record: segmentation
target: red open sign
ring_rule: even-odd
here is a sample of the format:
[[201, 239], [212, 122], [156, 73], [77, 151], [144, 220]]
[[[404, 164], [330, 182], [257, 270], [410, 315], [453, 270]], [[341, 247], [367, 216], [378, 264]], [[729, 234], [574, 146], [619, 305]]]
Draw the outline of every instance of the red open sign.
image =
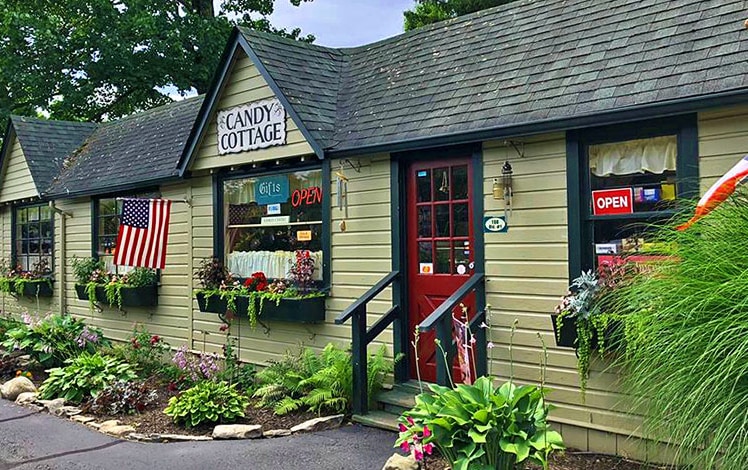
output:
[[619, 189], [592, 191], [593, 213], [595, 215], [629, 214], [633, 213], [633, 192], [632, 188], [623, 188]]

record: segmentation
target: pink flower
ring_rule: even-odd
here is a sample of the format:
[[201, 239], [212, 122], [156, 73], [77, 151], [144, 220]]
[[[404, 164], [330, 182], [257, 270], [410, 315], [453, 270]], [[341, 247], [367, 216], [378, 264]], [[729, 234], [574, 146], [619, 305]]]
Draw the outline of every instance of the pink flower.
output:
[[407, 442], [403, 442], [400, 447], [401, 447], [402, 450], [407, 453], [410, 452], [410, 447], [408, 442], [406, 441]]
[[432, 443], [428, 443], [423, 446], [423, 450], [426, 454], [431, 455], [433, 451], [433, 447], [434, 447]]
[[400, 423], [399, 424], [399, 428], [400, 432], [404, 432], [407, 431], [407, 427], [404, 424]]
[[424, 426], [423, 431], [423, 437], [429, 437], [431, 436], [431, 432], [429, 428], [426, 426]]
[[423, 452], [420, 450], [416, 448], [415, 448], [413, 452], [414, 457], [416, 461], [420, 461], [423, 460]]
[[488, 342], [486, 346], [489, 349], [493, 349], [495, 346], [493, 342]]
[[414, 425], [415, 423], [412, 417], [407, 417], [407, 420], [410, 425]]

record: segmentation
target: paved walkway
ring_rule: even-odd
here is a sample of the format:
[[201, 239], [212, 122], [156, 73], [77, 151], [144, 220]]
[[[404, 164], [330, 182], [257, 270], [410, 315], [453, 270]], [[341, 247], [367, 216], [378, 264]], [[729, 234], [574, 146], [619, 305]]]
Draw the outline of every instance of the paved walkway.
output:
[[96, 469], [117, 470], [203, 470], [251, 469], [256, 470], [314, 470], [318, 469], [363, 470], [380, 470], [387, 459], [393, 453], [394, 433], [353, 425], [346, 426], [337, 430], [274, 439], [153, 444], [119, 440], [94, 431], [83, 425], [42, 413], [33, 412], [4, 400], [0, 400], [0, 470], [62, 469], [67, 470], [92, 470]]

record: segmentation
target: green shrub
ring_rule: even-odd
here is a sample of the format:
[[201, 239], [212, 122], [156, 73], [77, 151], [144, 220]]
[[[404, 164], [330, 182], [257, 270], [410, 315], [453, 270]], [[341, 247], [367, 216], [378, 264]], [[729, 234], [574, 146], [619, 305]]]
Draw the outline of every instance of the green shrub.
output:
[[649, 266], [627, 286], [615, 293], [617, 311], [625, 318], [624, 334], [626, 349], [619, 361], [623, 371], [623, 388], [632, 399], [634, 411], [644, 415], [644, 427], [647, 437], [679, 443], [675, 458], [692, 468], [705, 469], [742, 470], [748, 461], [748, 319], [748, 253], [743, 249], [748, 232], [748, 201], [743, 193], [735, 196], [683, 233], [665, 227], [657, 232], [659, 244], [671, 257]]
[[137, 376], [130, 365], [116, 358], [109, 356], [104, 356], [99, 353], [92, 354], [85, 352], [76, 358], [67, 360], [66, 367], [50, 369], [49, 378], [40, 386], [40, 399], [52, 399], [61, 397], [72, 403], [80, 403], [89, 397], [94, 397], [102, 390], [118, 381], [133, 381]]
[[158, 393], [146, 382], [138, 382], [118, 381], [108, 386], [98, 393], [88, 406], [84, 408], [84, 411], [99, 415], [107, 415], [130, 414], [141, 413], [158, 401]]
[[229, 385], [224, 382], [202, 381], [193, 387], [170, 399], [169, 403], [164, 413], [172, 417], [175, 422], [184, 424], [189, 427], [195, 427], [204, 422], [213, 423], [222, 423], [233, 422], [239, 417], [244, 417], [244, 411], [249, 403], [249, 399], [235, 390], [235, 386]]
[[[330, 343], [323, 350], [318, 357], [310, 348], [303, 349], [298, 355], [287, 355], [280, 361], [273, 364], [256, 374], [260, 386], [253, 396], [259, 399], [257, 406], [273, 408], [276, 414], [282, 415], [301, 409], [317, 412], [324, 410], [339, 412], [349, 411], [353, 396], [352, 385], [353, 370], [350, 352], [336, 347]], [[369, 398], [373, 398], [381, 387], [386, 373], [392, 370], [392, 363], [385, 358], [386, 349], [383, 345], [376, 354], [370, 355], [367, 364]]]
[[511, 381], [495, 388], [490, 377], [481, 377], [472, 385], [458, 384], [454, 389], [433, 384], [429, 385], [431, 392], [417, 395], [415, 407], [399, 418], [401, 431], [396, 444], [409, 452], [412, 445], [421, 446], [416, 452], [417, 457], [420, 452], [430, 453], [431, 446], [435, 446], [450, 463], [454, 470], [483, 469], [510, 470], [523, 468], [528, 461], [547, 467], [550, 453], [564, 448], [561, 436], [550, 428], [546, 420], [550, 407], [545, 401], [545, 390], [538, 386], [516, 386]]
[[109, 353], [133, 365], [137, 370], [139, 375], [143, 378], [149, 377], [166, 366], [165, 360], [170, 350], [169, 344], [159, 336], [151, 334], [144, 325], [135, 324], [132, 332], [127, 341], [123, 344], [116, 345]]
[[92, 275], [96, 271], [103, 271], [105, 267], [104, 261], [93, 258], [79, 258], [74, 255], [72, 262], [73, 275], [74, 275], [77, 284], [88, 284], [91, 280]]
[[92, 353], [102, 346], [110, 345], [110, 342], [103, 337], [101, 330], [85, 325], [83, 321], [77, 319], [70, 315], [51, 314], [41, 319], [37, 319], [26, 313], [23, 317], [23, 323], [19, 323], [5, 332], [5, 338], [1, 345], [8, 350], [22, 350], [40, 363], [45, 367], [52, 367], [61, 365], [68, 359], [76, 356], [85, 351]]

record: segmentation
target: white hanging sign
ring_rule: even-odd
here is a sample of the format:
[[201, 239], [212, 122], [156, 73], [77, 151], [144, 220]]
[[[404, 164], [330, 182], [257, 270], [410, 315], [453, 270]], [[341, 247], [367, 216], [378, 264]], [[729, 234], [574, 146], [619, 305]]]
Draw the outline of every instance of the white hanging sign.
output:
[[287, 135], [286, 122], [286, 111], [278, 99], [269, 99], [218, 111], [217, 118], [218, 150], [220, 154], [236, 153], [285, 144]]

